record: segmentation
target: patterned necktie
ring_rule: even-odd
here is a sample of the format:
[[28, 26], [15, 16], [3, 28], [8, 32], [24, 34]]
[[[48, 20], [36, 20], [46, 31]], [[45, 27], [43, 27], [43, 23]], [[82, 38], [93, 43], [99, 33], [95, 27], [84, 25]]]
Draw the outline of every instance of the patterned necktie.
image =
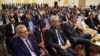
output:
[[64, 41], [61, 35], [59, 30], [57, 30], [58, 36], [58, 37], [60, 40], [62, 45], [64, 45]]
[[30, 50], [35, 53], [35, 52], [31, 44], [27, 38], [25, 41], [27, 44]]

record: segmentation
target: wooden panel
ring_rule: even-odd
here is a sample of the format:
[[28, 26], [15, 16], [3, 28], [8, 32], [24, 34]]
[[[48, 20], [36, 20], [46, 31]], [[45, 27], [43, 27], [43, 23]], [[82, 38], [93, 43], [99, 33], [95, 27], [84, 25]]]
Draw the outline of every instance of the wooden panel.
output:
[[27, 3], [25, 4], [29, 3], [29, 0], [24, 0], [24, 3]]
[[4, 1], [0, 0], [0, 9], [2, 9], [1, 5], [3, 2]]
[[79, 0], [79, 6], [80, 8], [85, 7], [86, 0]]
[[68, 4], [69, 2], [69, 0], [64, 0], [64, 4]]
[[0, 7], [1, 9], [1, 5], [3, 2], [4, 1], [0, 0]]
[[2, 4], [2, 0], [0, 0], [0, 4]]

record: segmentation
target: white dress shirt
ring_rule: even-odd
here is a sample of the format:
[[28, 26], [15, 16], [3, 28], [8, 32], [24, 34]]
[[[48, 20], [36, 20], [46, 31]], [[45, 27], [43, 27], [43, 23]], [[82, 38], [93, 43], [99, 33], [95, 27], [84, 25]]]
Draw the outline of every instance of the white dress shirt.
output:
[[29, 29], [32, 33], [34, 31], [35, 33], [34, 25], [32, 21], [29, 21]]
[[21, 22], [21, 18], [19, 16], [18, 18], [18, 22]]
[[11, 23], [10, 22], [8, 18], [6, 20], [7, 24]]
[[13, 24], [11, 24], [12, 30], [13, 35], [15, 32], [15, 28]]

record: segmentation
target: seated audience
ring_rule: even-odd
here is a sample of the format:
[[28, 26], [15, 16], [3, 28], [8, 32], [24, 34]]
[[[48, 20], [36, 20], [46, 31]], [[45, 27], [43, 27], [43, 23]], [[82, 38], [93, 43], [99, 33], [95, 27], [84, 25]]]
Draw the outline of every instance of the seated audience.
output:
[[85, 21], [85, 17], [80, 18], [78, 19], [76, 24], [79, 29], [81, 29], [84, 34], [87, 33], [91, 34], [92, 37], [96, 36], [97, 33], [99, 33], [95, 30], [91, 28], [87, 25], [86, 25]]
[[38, 25], [34, 18], [33, 18], [31, 14], [27, 14], [26, 17], [25, 21], [24, 22], [25, 26], [27, 27], [29, 31], [34, 33], [36, 37], [36, 40], [39, 45], [40, 41], [40, 33], [38, 29]]
[[15, 33], [15, 29], [17, 25], [17, 23], [16, 23], [14, 18], [10, 18], [10, 23], [6, 25], [5, 29], [6, 31], [5, 30], [6, 42], [8, 50], [8, 53], [11, 53], [12, 46], [12, 42], [13, 40], [12, 36], [14, 36], [16, 32]]
[[97, 31], [98, 31], [98, 34], [100, 32], [99, 27], [100, 29], [100, 26], [98, 22], [98, 19], [97, 19], [95, 11], [91, 11], [93, 12], [90, 12], [90, 16], [86, 19], [88, 20], [85, 20], [85, 23], [91, 28]]
[[71, 16], [68, 23], [66, 23], [65, 27], [63, 29], [65, 34], [69, 36], [71, 41], [72, 41], [73, 45], [76, 44], [81, 43], [79, 44], [84, 44], [85, 46], [85, 51], [86, 55], [84, 56], [90, 56], [90, 51], [91, 43], [90, 38], [91, 40], [91, 35], [89, 34], [85, 34], [81, 33], [80, 29], [78, 29], [76, 24], [77, 18], [76, 20], [76, 15], [71, 15]]

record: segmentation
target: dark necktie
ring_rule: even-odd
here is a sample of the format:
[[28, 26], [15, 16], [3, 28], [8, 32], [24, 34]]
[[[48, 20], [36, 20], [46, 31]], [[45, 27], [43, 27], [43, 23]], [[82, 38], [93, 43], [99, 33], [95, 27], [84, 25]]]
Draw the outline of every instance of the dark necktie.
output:
[[57, 30], [58, 37], [60, 40], [62, 45], [64, 45], [64, 41], [61, 35], [59, 30]]
[[31, 44], [27, 38], [26, 40], [25, 40], [27, 44], [31, 51], [35, 53], [36, 54]]
[[91, 18], [91, 22], [93, 26], [95, 26], [93, 20]]

